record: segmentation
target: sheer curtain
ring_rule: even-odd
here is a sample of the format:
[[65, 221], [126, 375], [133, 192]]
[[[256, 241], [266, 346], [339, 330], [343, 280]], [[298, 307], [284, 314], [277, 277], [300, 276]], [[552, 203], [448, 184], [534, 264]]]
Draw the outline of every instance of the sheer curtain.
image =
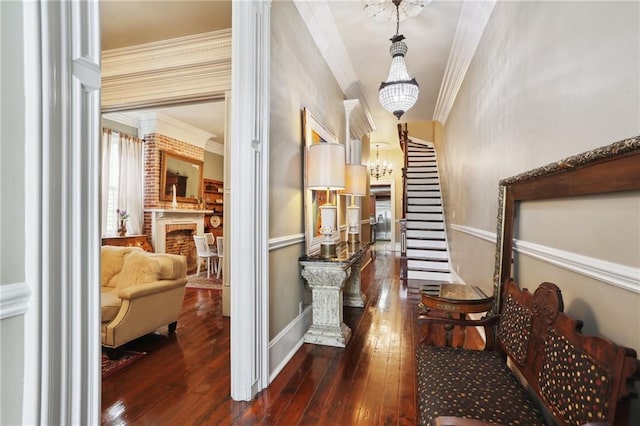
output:
[[108, 129], [103, 128], [102, 147], [102, 234], [112, 236], [116, 234], [117, 224], [117, 209], [124, 210], [128, 213], [127, 234], [143, 234], [143, 150], [142, 141], [134, 137]]

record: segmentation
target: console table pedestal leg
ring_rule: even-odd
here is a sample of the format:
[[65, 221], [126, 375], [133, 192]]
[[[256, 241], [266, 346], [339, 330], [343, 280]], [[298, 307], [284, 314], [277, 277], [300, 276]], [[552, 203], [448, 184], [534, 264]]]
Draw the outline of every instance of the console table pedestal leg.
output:
[[366, 298], [364, 294], [361, 290], [361, 266], [363, 257], [361, 257], [355, 261], [351, 267], [351, 273], [346, 282], [344, 290], [344, 305], [351, 307], [364, 307], [366, 303]]
[[301, 274], [307, 281], [312, 290], [312, 324], [304, 337], [304, 342], [345, 348], [351, 336], [351, 330], [343, 321], [343, 286], [350, 273], [350, 269], [305, 266]]

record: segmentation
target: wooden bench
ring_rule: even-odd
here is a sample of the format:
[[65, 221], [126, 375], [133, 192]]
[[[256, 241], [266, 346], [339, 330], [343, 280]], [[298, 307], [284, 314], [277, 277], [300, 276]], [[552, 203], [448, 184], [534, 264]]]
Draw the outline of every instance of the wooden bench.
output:
[[493, 328], [486, 325], [497, 324], [496, 344], [493, 348], [493, 336], [489, 335], [484, 351], [459, 348], [421, 345], [417, 349], [418, 406], [421, 425], [484, 425], [488, 424], [533, 425], [553, 424], [566, 425], [601, 424], [628, 425], [629, 405], [634, 383], [640, 373], [640, 365], [635, 350], [617, 345], [604, 338], [580, 334], [582, 323], [564, 314], [562, 296], [558, 287], [551, 283], [542, 283], [533, 294], [525, 290], [521, 291], [511, 279], [505, 283], [501, 315], [477, 321], [450, 319], [421, 315], [422, 322], [470, 326], [483, 325], [490, 335]]

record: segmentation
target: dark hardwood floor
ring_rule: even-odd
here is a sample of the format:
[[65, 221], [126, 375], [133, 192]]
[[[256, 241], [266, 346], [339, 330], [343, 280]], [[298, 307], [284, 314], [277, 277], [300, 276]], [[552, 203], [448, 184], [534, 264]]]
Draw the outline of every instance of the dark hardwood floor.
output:
[[187, 289], [183, 309], [175, 335], [168, 337], [166, 328], [130, 343], [127, 349], [147, 352], [146, 356], [123, 370], [105, 379], [102, 385], [102, 423], [106, 425], [149, 425], [314, 424], [339, 425], [416, 424], [415, 348], [422, 336], [416, 321], [419, 297], [415, 290], [407, 289], [399, 279], [399, 260], [393, 252], [377, 251], [374, 261], [362, 272], [363, 289], [368, 299], [365, 308], [344, 308], [344, 320], [353, 330], [352, 341], [343, 349], [305, 343], [267, 389], [263, 391], [251, 402], [236, 402], [230, 399], [229, 343], [230, 321], [221, 314], [222, 299], [220, 291]]

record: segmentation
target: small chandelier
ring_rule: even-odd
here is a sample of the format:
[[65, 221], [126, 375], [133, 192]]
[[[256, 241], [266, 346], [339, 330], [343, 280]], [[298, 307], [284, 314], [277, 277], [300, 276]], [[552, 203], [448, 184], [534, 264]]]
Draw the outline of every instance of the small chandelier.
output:
[[379, 90], [379, 102], [386, 110], [394, 114], [398, 119], [417, 102], [419, 91], [419, 87], [415, 78], [410, 78], [404, 61], [404, 57], [408, 49], [407, 44], [403, 41], [405, 37], [399, 33], [399, 25], [400, 17], [399, 6], [402, 0], [391, 0], [396, 8], [396, 32], [395, 36], [391, 38], [392, 44], [389, 51], [392, 57], [391, 67], [386, 81], [381, 83]]
[[379, 146], [380, 145], [376, 144], [376, 161], [374, 164], [370, 163], [368, 167], [369, 171], [371, 177], [375, 177], [376, 180], [379, 180], [380, 177], [384, 177], [386, 175], [391, 175], [393, 171], [393, 167], [392, 164], [385, 161], [381, 164], [379, 158]]

